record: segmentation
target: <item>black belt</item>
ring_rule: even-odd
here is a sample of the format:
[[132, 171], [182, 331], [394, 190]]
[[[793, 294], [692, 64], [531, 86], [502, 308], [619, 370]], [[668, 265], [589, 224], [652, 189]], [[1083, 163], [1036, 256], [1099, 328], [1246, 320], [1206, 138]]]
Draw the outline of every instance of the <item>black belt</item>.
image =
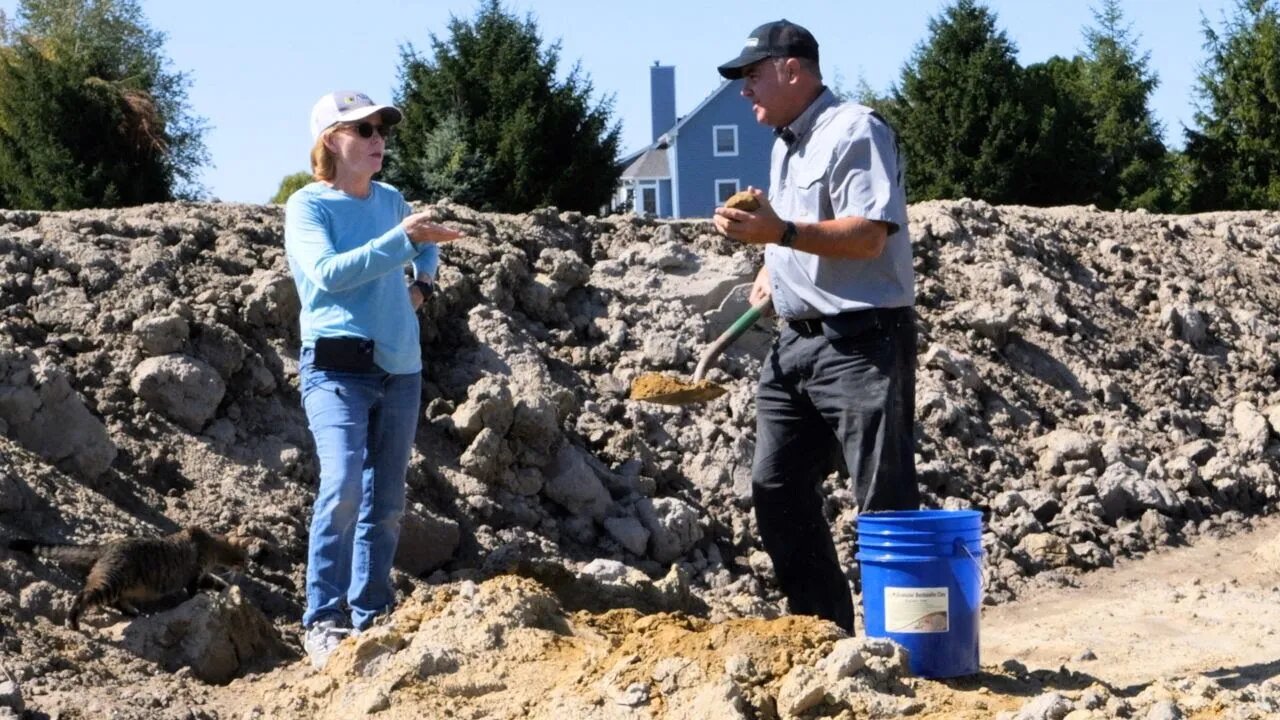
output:
[[803, 336], [811, 336], [823, 333], [823, 318], [815, 318], [813, 319], [789, 320], [788, 324], [794, 331]]
[[910, 306], [891, 308], [871, 308], [846, 312], [835, 315], [809, 319], [787, 320], [788, 326], [799, 335], [808, 337], [820, 335], [851, 337], [871, 329], [885, 329], [904, 314], [912, 311]]

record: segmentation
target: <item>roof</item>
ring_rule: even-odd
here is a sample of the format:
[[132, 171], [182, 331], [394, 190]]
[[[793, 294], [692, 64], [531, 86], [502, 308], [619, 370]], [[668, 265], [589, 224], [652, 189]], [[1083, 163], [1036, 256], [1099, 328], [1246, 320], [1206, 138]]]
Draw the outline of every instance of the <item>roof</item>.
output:
[[620, 180], [636, 179], [670, 178], [671, 174], [668, 158], [667, 147], [652, 146], [646, 150], [622, 172]]

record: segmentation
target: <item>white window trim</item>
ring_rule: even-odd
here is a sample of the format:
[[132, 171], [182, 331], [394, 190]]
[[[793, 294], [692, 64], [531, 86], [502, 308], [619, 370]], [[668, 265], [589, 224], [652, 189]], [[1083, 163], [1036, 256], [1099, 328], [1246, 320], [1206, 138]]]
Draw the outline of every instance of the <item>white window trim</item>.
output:
[[713, 181], [713, 195], [717, 207], [722, 206], [724, 201], [719, 198], [721, 184], [733, 183], [735, 193], [741, 190], [740, 178], [718, 178]]
[[[714, 125], [712, 129], [713, 133], [712, 141], [713, 155], [717, 157], [739, 156], [739, 150], [738, 125]], [[718, 141], [718, 132], [723, 129], [731, 130], [733, 137], [733, 150], [726, 152], [720, 151]]]
[[643, 208], [643, 191], [650, 188], [654, 191], [655, 205], [653, 217], [659, 218], [662, 217], [662, 202], [659, 182], [655, 180], [649, 181], [642, 180], [636, 182], [636, 214], [640, 215]]

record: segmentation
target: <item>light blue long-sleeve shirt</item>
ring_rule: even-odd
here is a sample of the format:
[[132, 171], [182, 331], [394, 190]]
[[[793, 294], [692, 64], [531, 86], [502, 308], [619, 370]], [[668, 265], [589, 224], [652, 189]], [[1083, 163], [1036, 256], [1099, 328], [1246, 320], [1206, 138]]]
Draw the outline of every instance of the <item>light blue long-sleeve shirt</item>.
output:
[[357, 198], [316, 181], [291, 194], [286, 206], [285, 243], [288, 261], [301, 301], [300, 323], [302, 346], [311, 348], [318, 337], [359, 336], [374, 340], [376, 364], [389, 374], [419, 373], [422, 368], [417, 319], [405, 284], [404, 267], [411, 262], [417, 279], [434, 278], [438, 263], [438, 247], [434, 244], [413, 245], [399, 222], [412, 212], [400, 193], [390, 185], [374, 182], [368, 198]]

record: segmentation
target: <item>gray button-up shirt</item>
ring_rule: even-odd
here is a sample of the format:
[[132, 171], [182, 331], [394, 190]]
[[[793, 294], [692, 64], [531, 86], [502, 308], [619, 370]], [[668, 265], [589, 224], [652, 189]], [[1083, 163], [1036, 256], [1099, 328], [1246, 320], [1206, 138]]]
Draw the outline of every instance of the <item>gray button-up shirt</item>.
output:
[[[897, 307], [914, 305], [914, 281], [902, 165], [893, 130], [868, 107], [854, 103], [838, 103], [830, 89], [826, 89], [775, 141], [771, 157], [769, 201], [781, 218], [798, 222], [811, 222], [854, 216], [891, 224], [883, 252], [875, 259], [846, 259], [820, 256], [770, 243], [764, 258], [770, 275], [775, 308], [782, 318], [807, 319], [874, 307]], [[790, 144], [782, 138], [793, 134]]]

